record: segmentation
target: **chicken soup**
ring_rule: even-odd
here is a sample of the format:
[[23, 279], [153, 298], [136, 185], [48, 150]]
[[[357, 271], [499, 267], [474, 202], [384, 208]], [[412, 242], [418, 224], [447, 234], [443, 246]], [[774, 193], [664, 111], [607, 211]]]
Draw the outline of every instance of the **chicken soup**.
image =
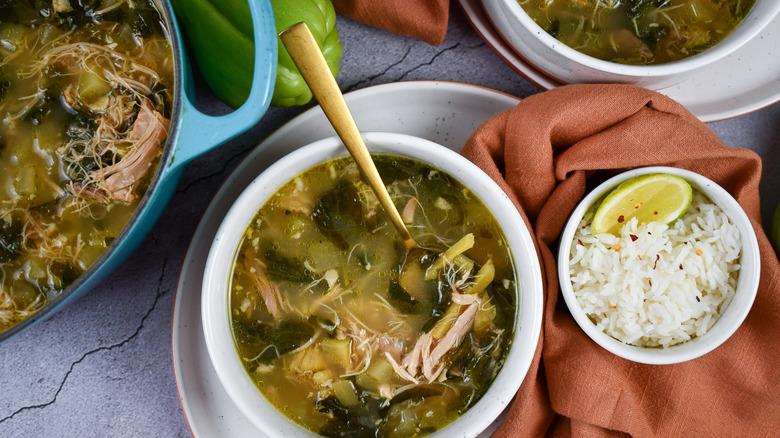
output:
[[721, 41], [738, 25], [751, 9], [756, 0], [517, 0], [525, 12], [548, 33], [566, 45], [583, 53], [603, 60], [627, 64], [660, 64], [675, 61], [700, 53]]
[[121, 231], [135, 210], [157, 166], [168, 131], [172, 103], [173, 57], [162, 17], [150, 0], [69, 0], [39, 1], [0, 0], [0, 332], [13, 326], [56, 297], [96, 261]]
[[234, 341], [245, 368], [264, 396], [291, 420], [323, 436], [366, 436], [405, 437], [426, 435], [449, 424], [477, 402], [502, 368], [515, 327], [516, 287], [511, 255], [500, 227], [483, 203], [467, 188], [443, 172], [415, 160], [379, 154], [373, 157], [395, 204], [414, 237], [422, 246], [436, 250], [409, 259], [399, 237], [351, 158], [340, 158], [314, 167], [285, 184], [259, 211], [246, 231], [234, 263], [229, 300]]

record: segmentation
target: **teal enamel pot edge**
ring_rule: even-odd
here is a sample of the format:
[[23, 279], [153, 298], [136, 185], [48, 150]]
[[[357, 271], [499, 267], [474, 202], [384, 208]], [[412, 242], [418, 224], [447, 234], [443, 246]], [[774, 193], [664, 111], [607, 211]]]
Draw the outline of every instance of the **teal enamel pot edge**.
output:
[[158, 3], [166, 21], [172, 48], [175, 67], [174, 103], [169, 134], [159, 168], [137, 210], [114, 242], [91, 267], [63, 292], [25, 320], [0, 334], [0, 342], [47, 318], [55, 312], [96, 286], [125, 261], [144, 239], [161, 215], [174, 193], [187, 163], [246, 131], [257, 123], [265, 113], [270, 103], [276, 74], [277, 54], [277, 39], [272, 8], [269, 0], [248, 0], [254, 28], [255, 61], [252, 88], [246, 103], [231, 113], [221, 116], [209, 116], [198, 111], [192, 103], [195, 97], [190, 65], [186, 55], [181, 34], [170, 3], [166, 0]]

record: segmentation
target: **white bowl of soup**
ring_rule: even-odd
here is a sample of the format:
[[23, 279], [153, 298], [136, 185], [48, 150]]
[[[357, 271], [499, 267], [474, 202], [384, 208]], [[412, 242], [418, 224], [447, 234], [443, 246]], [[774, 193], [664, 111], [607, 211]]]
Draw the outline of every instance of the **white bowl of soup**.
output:
[[564, 83], [631, 83], [657, 90], [695, 76], [704, 67], [729, 55], [754, 37], [771, 22], [780, 10], [780, 2], [772, 0], [725, 0], [718, 2], [706, 0], [483, 0], [484, 7], [494, 26], [515, 51], [538, 70]]
[[328, 138], [300, 148], [273, 164], [250, 184], [227, 213], [209, 253], [202, 290], [202, 318], [209, 355], [222, 384], [244, 415], [268, 436], [336, 436], [365, 433], [393, 436], [427, 435], [436, 436], [475, 436], [489, 426], [510, 403], [531, 364], [540, 333], [542, 310], [541, 271], [535, 247], [523, 219], [503, 191], [477, 167], [453, 151], [424, 139], [391, 133], [363, 134], [393, 199], [414, 237], [433, 251], [403, 263], [407, 252], [338, 138]]
[[[625, 359], [648, 364], [669, 364], [692, 360], [710, 352], [725, 342], [741, 325], [751, 308], [757, 293], [760, 275], [760, 257], [756, 235], [750, 220], [735, 199], [715, 182], [697, 173], [672, 167], [645, 167], [627, 171], [609, 179], [590, 192], [573, 211], [562, 233], [558, 255], [558, 276], [563, 297], [572, 315], [585, 333], [601, 347]], [[629, 211], [617, 217], [619, 231], [603, 232], [595, 226], [597, 210], [613, 191], [657, 175], [677, 177], [687, 182], [691, 191], [690, 203], [682, 214], [671, 222], [637, 219], [630, 210], [636, 210], [639, 217], [651, 202], [639, 192], [628, 207]], [[649, 215], [660, 213], [648, 210]]]

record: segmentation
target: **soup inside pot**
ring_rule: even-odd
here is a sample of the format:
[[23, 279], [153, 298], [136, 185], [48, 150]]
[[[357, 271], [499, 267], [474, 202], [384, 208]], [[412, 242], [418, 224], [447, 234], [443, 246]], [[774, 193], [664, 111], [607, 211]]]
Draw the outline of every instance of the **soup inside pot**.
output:
[[0, 331], [7, 330], [58, 295], [96, 261], [128, 222], [156, 169], [167, 137], [172, 104], [173, 56], [162, 16], [151, 0], [0, 0]]
[[289, 418], [309, 429], [326, 436], [422, 436], [451, 423], [480, 399], [503, 365], [515, 327], [516, 287], [512, 258], [499, 225], [482, 202], [457, 180], [423, 163], [400, 157], [377, 155], [373, 157], [394, 201], [413, 235], [423, 246], [443, 250], [408, 260], [402, 273], [406, 250], [351, 158], [341, 158], [316, 166], [287, 183], [267, 201], [249, 225], [235, 259], [229, 300], [234, 340], [245, 369], [267, 399]]

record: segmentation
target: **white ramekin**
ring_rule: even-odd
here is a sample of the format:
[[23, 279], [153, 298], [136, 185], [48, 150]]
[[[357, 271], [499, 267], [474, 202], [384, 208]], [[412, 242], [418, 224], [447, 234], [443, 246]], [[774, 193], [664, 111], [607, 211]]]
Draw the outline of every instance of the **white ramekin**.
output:
[[[583, 331], [600, 346], [616, 355], [632, 361], [650, 364], [669, 364], [687, 361], [701, 356], [710, 352], [727, 340], [741, 325], [751, 308], [757, 293], [760, 274], [760, 256], [757, 239], [752, 224], [742, 208], [730, 194], [713, 181], [697, 173], [673, 167], [646, 167], [630, 170], [611, 178], [600, 185], [582, 199], [569, 218], [561, 235], [558, 256], [558, 274], [561, 291], [570, 312]], [[677, 345], [665, 348], [647, 348], [628, 345], [608, 335], [596, 327], [579, 304], [572, 288], [570, 273], [570, 253], [573, 239], [577, 228], [584, 215], [591, 205], [622, 182], [638, 175], [664, 173], [679, 176], [688, 181], [692, 188], [704, 194], [724, 211], [740, 231], [742, 240], [742, 252], [739, 262], [741, 266], [734, 298], [723, 312], [719, 320], [703, 335]]]

